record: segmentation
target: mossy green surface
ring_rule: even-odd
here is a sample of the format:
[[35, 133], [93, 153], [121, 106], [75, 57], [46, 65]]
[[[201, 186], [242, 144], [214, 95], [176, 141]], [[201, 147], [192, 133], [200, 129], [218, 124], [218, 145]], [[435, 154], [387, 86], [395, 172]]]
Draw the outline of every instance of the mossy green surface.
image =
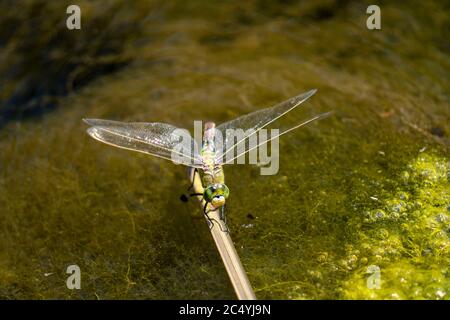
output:
[[[260, 176], [258, 167], [237, 165], [224, 168], [231, 194], [228, 200], [228, 219], [232, 238], [259, 299], [449, 299], [450, 229], [449, 82], [449, 8], [444, 1], [381, 2], [382, 31], [367, 31], [365, 11], [369, 3], [346, 1], [277, 2], [267, 1], [230, 2], [176, 1], [171, 4], [113, 1], [106, 11], [101, 2], [81, 1], [82, 31], [65, 31], [65, 2], [21, 1], [22, 9], [2, 7], [3, 16], [0, 26], [16, 25], [15, 32], [2, 27], [2, 72], [7, 73], [12, 65], [19, 71], [2, 80], [1, 114], [14, 114], [14, 120], [5, 122], [0, 131], [0, 298], [11, 299], [234, 299], [234, 294], [197, 202], [183, 203], [178, 199], [188, 185], [185, 168], [160, 159], [99, 144], [85, 133], [84, 117], [131, 121], [166, 122], [192, 130], [193, 120], [212, 120], [219, 123], [272, 104], [313, 88], [320, 89], [302, 108], [303, 117], [332, 109], [334, 116], [282, 137], [280, 144], [280, 172], [274, 176]], [[80, 266], [82, 274], [81, 290], [68, 290], [66, 268], [73, 263]], [[381, 289], [367, 288], [367, 268], [372, 265], [380, 267]], [[45, 83], [41, 91], [17, 90], [17, 86]], [[50, 101], [54, 104], [44, 112], [30, 110]], [[103, 65], [120, 66], [112, 73], [104, 73]], [[25, 102], [10, 104], [19, 91]], [[41, 97], [36, 105], [33, 94]], [[100, 50], [108, 42], [108, 50]]]

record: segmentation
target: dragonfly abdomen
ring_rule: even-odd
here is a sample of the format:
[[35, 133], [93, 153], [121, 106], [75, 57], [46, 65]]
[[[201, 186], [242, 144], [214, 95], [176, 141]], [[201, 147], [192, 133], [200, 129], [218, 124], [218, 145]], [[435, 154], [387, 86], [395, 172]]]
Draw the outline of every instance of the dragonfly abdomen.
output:
[[224, 183], [224, 176], [223, 171], [221, 166], [216, 164], [216, 148], [214, 139], [215, 137], [215, 124], [212, 122], [205, 123], [205, 128], [203, 138], [203, 143], [201, 151], [201, 155], [203, 164], [202, 181], [204, 187], [217, 183]]

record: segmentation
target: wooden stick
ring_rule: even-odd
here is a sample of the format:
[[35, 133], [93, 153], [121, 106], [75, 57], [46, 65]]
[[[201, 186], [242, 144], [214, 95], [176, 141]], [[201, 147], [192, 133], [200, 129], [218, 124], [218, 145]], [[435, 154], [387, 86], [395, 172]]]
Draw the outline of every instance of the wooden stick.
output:
[[[224, 221], [221, 220], [219, 210], [209, 211], [208, 215], [211, 220], [211, 222], [206, 218], [211, 233], [226, 269], [237, 296], [238, 300], [256, 300], [256, 298], [248, 278], [237, 253], [229, 232], [223, 231], [228, 229]], [[196, 173], [194, 178], [194, 169], [190, 169], [191, 182], [193, 180], [193, 189], [195, 193], [203, 193], [203, 187], [199, 175]], [[205, 202], [202, 196], [197, 196], [197, 197], [201, 204], [201, 208], [203, 209]]]

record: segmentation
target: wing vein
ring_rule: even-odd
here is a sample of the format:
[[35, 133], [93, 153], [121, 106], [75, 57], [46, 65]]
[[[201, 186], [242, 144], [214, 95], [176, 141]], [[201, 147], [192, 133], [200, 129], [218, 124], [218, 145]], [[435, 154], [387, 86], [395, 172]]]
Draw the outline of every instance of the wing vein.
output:
[[[226, 154], [233, 149], [240, 143], [246, 139], [249, 138], [265, 127], [277, 120], [301, 104], [314, 94], [318, 90], [314, 89], [305, 93], [290, 99], [277, 105], [273, 107], [268, 108], [259, 110], [254, 112], [255, 117], [258, 114], [271, 109], [281, 108], [285, 106], [296, 99], [299, 99], [294, 105], [279, 115], [271, 119], [267, 122], [260, 126], [257, 130], [253, 130], [250, 134], [245, 136], [239, 141], [238, 141], [230, 147], [224, 152], [221, 154]], [[251, 113], [230, 121], [233, 122], [240, 119], [254, 115]], [[218, 128], [220, 131], [220, 127], [224, 125], [220, 125]], [[225, 136], [226, 138], [226, 131]], [[220, 159], [215, 159], [218, 160]]]
[[312, 122], [316, 120], [322, 119], [329, 116], [333, 112], [329, 112], [321, 114], [320, 114], [289, 129], [288, 129], [277, 135], [257, 144], [257, 145], [246, 150], [233, 158], [229, 160], [222, 164], [231, 164], [234, 160], [243, 155], [259, 147], [264, 144], [273, 140], [289, 132], [299, 128]]
[[[191, 162], [190, 166], [197, 167], [201, 167], [195, 163], [200, 160], [169, 148], [144, 140], [121, 134], [113, 130], [109, 130], [105, 127], [98, 126], [94, 126], [89, 129], [95, 129], [106, 132], [113, 135], [118, 136], [122, 138], [131, 140], [135, 141], [152, 146], [158, 149], [161, 149], [166, 151], [175, 153], [185, 158]], [[91, 136], [97, 140], [107, 144], [111, 145], [125, 149], [153, 155], [174, 162], [172, 158], [167, 157], [153, 153], [149, 151], [148, 152], [118, 145], [111, 142], [108, 142], [98, 137], [93, 134], [88, 130], [88, 132]]]

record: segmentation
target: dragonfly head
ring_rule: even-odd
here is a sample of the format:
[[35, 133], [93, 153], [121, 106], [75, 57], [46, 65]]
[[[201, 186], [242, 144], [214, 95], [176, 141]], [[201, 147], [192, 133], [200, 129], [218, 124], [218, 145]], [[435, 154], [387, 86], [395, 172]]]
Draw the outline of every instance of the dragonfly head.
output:
[[225, 203], [226, 198], [229, 196], [229, 191], [228, 187], [224, 184], [218, 183], [214, 183], [216, 184], [212, 184], [205, 188], [204, 193], [204, 199], [208, 202], [215, 208], [222, 207]]

